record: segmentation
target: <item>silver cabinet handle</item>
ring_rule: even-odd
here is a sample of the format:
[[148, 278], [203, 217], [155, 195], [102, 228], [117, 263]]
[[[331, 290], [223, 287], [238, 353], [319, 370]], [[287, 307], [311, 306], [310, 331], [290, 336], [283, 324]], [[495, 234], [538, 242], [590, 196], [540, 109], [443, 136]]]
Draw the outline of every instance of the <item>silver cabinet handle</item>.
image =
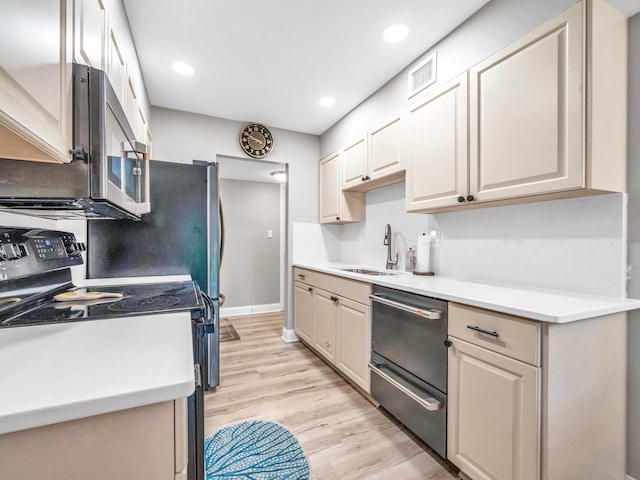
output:
[[377, 366], [369, 362], [368, 366], [370, 370], [392, 385], [418, 403], [426, 409], [430, 411], [436, 411], [441, 409], [442, 405], [438, 400], [432, 397], [422, 398], [398, 382], [390, 376], [380, 370]]
[[494, 338], [498, 338], [499, 336], [498, 332], [494, 331], [490, 331], [483, 329], [478, 326], [467, 325], [467, 328], [482, 334], [494, 337]]
[[424, 309], [404, 304], [399, 302], [393, 301], [375, 294], [368, 296], [372, 301], [387, 305], [425, 318], [430, 319], [436, 320], [441, 318], [442, 312], [438, 310], [428, 308]]

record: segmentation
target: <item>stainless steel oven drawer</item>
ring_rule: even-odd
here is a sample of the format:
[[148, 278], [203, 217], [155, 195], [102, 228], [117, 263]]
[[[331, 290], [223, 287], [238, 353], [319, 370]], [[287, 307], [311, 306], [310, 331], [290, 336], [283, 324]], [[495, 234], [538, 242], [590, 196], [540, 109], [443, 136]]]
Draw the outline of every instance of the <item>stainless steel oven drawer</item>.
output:
[[446, 432], [447, 402], [446, 395], [428, 384], [394, 366], [381, 357], [374, 354], [370, 365], [371, 375], [371, 393], [373, 397], [385, 409], [442, 457], [446, 459]]
[[[437, 388], [445, 394], [447, 391], [447, 348], [445, 344], [447, 337], [447, 302], [410, 293], [374, 286], [372, 298], [372, 351], [376, 353]], [[434, 313], [431, 315], [422, 315], [428, 312]], [[414, 310], [413, 314], [406, 310]]]

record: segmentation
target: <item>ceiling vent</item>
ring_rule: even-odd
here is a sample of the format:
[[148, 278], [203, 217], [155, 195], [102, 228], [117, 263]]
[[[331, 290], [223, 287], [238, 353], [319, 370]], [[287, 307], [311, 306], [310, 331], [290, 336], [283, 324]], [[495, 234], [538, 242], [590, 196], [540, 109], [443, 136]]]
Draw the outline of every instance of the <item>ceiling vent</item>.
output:
[[408, 75], [408, 98], [410, 98], [436, 81], [436, 51], [434, 53], [421, 62], [421, 63], [411, 70]]

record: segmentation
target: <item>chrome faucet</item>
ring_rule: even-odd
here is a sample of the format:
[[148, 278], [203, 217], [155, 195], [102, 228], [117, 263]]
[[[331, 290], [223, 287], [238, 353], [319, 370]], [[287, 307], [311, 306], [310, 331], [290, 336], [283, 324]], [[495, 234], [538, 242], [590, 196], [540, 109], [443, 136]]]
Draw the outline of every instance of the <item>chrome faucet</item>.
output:
[[383, 244], [387, 246], [387, 252], [386, 269], [390, 270], [395, 268], [398, 263], [398, 252], [396, 252], [395, 261], [391, 259], [391, 236], [392, 236], [391, 232], [391, 228], [390, 224], [386, 224]]

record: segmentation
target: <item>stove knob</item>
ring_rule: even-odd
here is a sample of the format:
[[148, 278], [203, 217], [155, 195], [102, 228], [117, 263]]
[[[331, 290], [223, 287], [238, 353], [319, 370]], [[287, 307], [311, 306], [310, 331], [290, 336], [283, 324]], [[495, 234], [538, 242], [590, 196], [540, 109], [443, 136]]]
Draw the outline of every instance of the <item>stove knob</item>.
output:
[[22, 257], [22, 252], [18, 245], [14, 244], [4, 244], [3, 247], [5, 260], [14, 260]]

